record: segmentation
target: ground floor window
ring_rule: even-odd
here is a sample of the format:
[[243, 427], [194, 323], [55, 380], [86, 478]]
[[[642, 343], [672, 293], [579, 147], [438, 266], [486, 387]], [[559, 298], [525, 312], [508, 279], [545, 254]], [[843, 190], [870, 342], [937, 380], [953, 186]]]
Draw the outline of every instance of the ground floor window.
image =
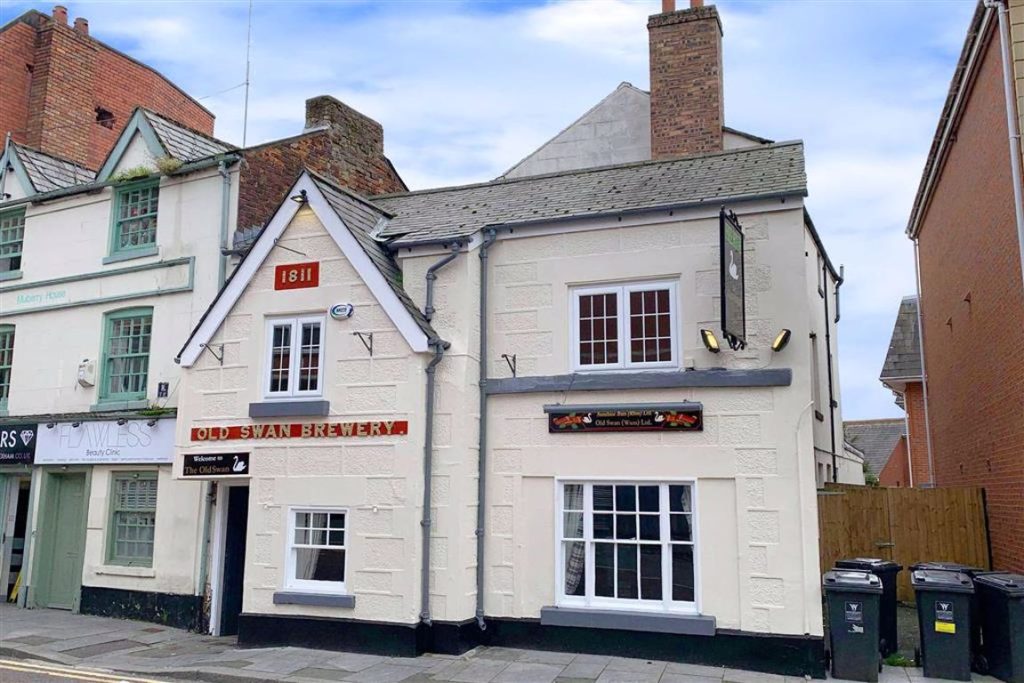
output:
[[560, 536], [559, 580], [561, 605], [694, 611], [696, 599], [693, 483], [653, 483], [561, 482], [560, 487], [560, 508], [558, 524]]
[[346, 527], [347, 511], [342, 509], [294, 509], [290, 512], [291, 524], [288, 553], [287, 587], [292, 588], [329, 592], [345, 593], [346, 537]]
[[156, 472], [139, 472], [135, 473], [119, 473], [113, 476], [112, 506], [111, 515], [112, 519], [108, 557], [110, 563], [135, 566], [152, 566], [158, 481]]

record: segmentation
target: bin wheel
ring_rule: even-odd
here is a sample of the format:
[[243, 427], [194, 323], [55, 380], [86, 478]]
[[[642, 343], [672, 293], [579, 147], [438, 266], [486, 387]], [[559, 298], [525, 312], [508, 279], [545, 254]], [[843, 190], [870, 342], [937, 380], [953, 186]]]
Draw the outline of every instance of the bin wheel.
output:
[[878, 672], [881, 673], [883, 669], [884, 660], [880, 655], [878, 662]]
[[984, 655], [978, 655], [975, 660], [975, 667], [978, 674], [986, 675], [990, 672], [989, 665], [987, 659]]
[[831, 649], [825, 649], [825, 666], [826, 670], [831, 670], [832, 660], [832, 654]]
[[915, 647], [914, 652], [914, 661], [916, 666], [919, 667], [923, 666], [923, 664], [920, 647]]

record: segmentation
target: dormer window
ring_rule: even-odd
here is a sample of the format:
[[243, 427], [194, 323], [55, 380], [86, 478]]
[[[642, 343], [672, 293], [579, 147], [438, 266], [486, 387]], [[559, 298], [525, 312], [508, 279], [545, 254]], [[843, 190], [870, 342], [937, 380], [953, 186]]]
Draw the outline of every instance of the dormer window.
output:
[[266, 398], [285, 398], [318, 396], [322, 394], [323, 359], [323, 338], [324, 316], [269, 320], [267, 326], [267, 369], [264, 386]]
[[159, 180], [150, 180], [139, 183], [135, 183], [115, 190], [113, 211], [112, 244], [112, 254], [132, 254], [142, 252], [151, 253], [156, 246], [156, 241], [159, 187]]
[[676, 309], [676, 284], [672, 282], [646, 282], [640, 283], [582, 287], [572, 290], [573, 312], [573, 363], [576, 370], [598, 370], [670, 367], [678, 365]]

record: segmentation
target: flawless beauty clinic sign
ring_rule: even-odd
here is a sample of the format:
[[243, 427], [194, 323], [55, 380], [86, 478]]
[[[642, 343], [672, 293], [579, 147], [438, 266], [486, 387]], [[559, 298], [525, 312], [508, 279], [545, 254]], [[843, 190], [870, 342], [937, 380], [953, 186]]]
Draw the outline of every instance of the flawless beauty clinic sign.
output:
[[105, 464], [168, 464], [173, 462], [174, 450], [174, 420], [155, 420], [151, 426], [148, 420], [128, 420], [121, 424], [114, 420], [94, 421], [85, 421], [78, 423], [58, 423], [51, 427], [44, 424], [38, 427], [35, 460], [36, 465]]

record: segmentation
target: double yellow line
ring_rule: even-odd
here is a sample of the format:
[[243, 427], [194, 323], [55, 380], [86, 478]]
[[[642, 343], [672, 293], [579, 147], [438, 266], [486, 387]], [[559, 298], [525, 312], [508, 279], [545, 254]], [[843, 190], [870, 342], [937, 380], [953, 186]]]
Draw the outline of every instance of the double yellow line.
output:
[[166, 683], [158, 680], [124, 676], [112, 673], [104, 673], [42, 663], [37, 664], [21, 661], [5, 659], [0, 659], [0, 671], [5, 670], [33, 673], [58, 678], [62, 678], [80, 681], [88, 681], [96, 683]]

